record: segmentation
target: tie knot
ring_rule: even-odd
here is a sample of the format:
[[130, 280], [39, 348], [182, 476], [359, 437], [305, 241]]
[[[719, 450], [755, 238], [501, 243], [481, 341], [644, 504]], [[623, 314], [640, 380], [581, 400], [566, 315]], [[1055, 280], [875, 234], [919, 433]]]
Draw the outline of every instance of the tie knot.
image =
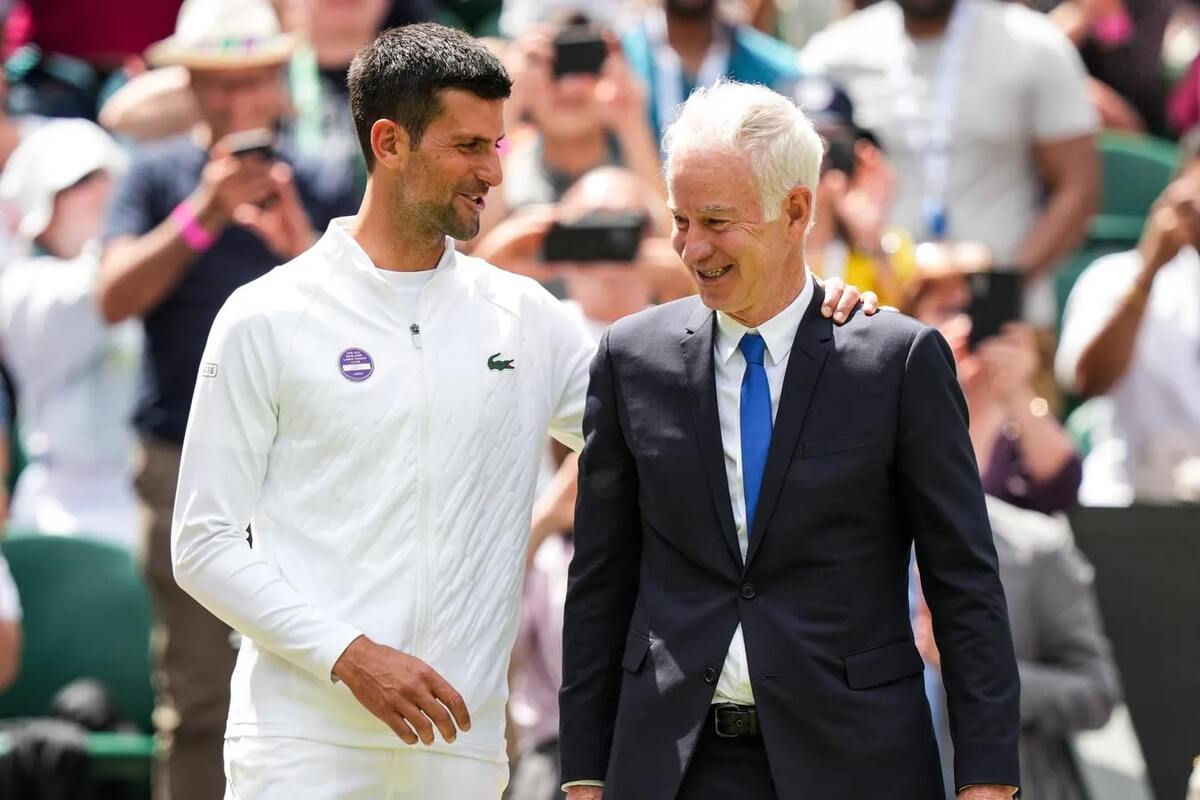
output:
[[758, 333], [745, 333], [739, 343], [739, 348], [743, 354], [747, 362], [759, 365], [763, 365], [766, 346], [765, 340]]

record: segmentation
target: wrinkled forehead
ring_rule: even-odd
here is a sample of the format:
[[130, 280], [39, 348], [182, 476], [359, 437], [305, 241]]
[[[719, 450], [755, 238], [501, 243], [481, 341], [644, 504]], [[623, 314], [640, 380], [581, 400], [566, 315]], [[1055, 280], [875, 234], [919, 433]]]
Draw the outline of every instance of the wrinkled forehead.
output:
[[692, 147], [678, 150], [670, 155], [666, 165], [666, 179], [668, 191], [668, 204], [672, 209], [696, 213], [707, 213], [720, 209], [750, 212], [758, 210], [759, 198], [749, 160], [745, 154], [731, 148], [710, 148]]

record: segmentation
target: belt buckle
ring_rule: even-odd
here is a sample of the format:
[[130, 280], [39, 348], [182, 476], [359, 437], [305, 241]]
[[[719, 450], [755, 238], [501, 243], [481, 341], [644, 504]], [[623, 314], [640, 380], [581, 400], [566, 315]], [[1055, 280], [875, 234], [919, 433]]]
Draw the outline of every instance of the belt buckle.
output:
[[719, 704], [714, 707], [714, 731], [718, 737], [726, 739], [736, 738], [741, 734], [723, 732], [722, 728], [720, 715], [722, 711], [731, 711], [736, 712], [740, 709], [736, 704], [729, 703], [725, 704]]

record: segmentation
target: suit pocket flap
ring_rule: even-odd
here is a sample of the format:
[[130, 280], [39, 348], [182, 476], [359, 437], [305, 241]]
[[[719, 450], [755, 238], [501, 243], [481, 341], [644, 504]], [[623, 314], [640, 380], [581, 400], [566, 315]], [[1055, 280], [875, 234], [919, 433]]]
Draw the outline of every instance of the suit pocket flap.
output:
[[804, 458], [812, 458], [863, 447], [876, 443], [879, 437], [879, 432], [873, 429], [857, 433], [823, 438], [815, 440], [802, 442], [802, 450]]
[[923, 671], [923, 662], [914, 644], [909, 639], [845, 656], [844, 661], [848, 685], [853, 689], [865, 689], [883, 685]]
[[641, 665], [650, 647], [650, 641], [645, 635], [631, 631], [627, 635], [626, 644], [621, 664], [622, 668], [630, 672], [637, 672]]

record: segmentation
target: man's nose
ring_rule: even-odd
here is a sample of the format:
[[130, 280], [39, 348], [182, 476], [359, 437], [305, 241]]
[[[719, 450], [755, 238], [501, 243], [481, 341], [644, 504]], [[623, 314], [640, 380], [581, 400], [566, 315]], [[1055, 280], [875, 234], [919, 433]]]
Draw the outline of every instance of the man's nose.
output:
[[703, 233], [691, 228], [683, 235], [683, 247], [680, 255], [684, 263], [689, 267], [693, 268], [699, 265], [712, 256], [714, 249]]
[[503, 179], [503, 173], [501, 161], [499, 153], [496, 148], [492, 148], [490, 153], [485, 157], [483, 167], [476, 173], [479, 180], [485, 182], [490, 188], [499, 185]]

